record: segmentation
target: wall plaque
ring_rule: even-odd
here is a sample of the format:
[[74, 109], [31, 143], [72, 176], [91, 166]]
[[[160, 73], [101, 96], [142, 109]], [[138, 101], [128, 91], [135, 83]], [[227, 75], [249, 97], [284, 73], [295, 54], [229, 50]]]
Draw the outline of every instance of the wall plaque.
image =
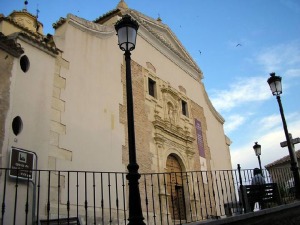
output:
[[12, 147], [10, 155], [10, 170], [11, 168], [9, 175], [14, 178], [29, 180], [33, 180], [33, 174], [32, 170], [34, 169], [35, 165], [35, 153], [33, 152], [18, 148]]

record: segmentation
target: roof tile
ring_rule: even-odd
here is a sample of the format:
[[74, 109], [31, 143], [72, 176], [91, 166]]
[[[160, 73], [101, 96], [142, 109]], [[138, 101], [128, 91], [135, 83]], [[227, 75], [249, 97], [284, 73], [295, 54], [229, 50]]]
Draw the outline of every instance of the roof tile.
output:
[[[271, 163], [266, 165], [265, 167], [267, 168], [279, 165], [290, 161], [290, 156], [288, 155], [286, 156], [285, 156]], [[296, 150], [298, 151], [295, 151], [296, 157], [299, 161], [300, 157], [300, 150]]]

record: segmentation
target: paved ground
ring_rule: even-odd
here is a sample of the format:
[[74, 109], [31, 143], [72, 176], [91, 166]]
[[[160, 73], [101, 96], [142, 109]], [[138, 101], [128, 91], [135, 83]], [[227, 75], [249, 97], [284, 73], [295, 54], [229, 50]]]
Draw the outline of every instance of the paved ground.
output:
[[200, 222], [190, 223], [187, 225], [221, 225], [225, 224], [232, 225], [300, 225], [300, 201], [294, 203], [280, 206], [269, 209], [262, 210], [255, 212], [227, 218], [213, 221]]

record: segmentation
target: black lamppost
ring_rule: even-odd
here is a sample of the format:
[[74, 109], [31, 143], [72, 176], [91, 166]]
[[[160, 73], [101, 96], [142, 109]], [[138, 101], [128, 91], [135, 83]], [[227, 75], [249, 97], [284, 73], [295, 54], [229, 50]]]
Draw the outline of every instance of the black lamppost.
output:
[[295, 191], [296, 199], [300, 199], [300, 181], [299, 170], [297, 161], [294, 149], [293, 149], [287, 126], [281, 101], [280, 95], [282, 92], [281, 78], [280, 76], [276, 76], [274, 72], [269, 75], [271, 76], [267, 81], [270, 86], [273, 95], [276, 96], [279, 106], [281, 116], [284, 130], [286, 138], [287, 144], [288, 149], [291, 161], [291, 171], [293, 172], [295, 187]]
[[139, 167], [136, 160], [136, 153], [135, 138], [134, 123], [133, 100], [132, 88], [131, 69], [131, 64], [130, 51], [134, 50], [136, 43], [137, 31], [139, 27], [138, 23], [134, 20], [128, 15], [126, 15], [114, 25], [117, 32], [118, 38], [118, 44], [121, 50], [125, 51], [126, 71], [126, 84], [127, 106], [128, 139], [129, 157], [129, 163], [127, 167], [128, 170], [127, 179], [129, 183], [129, 221], [128, 225], [145, 225], [144, 218], [142, 213], [141, 200], [139, 188], [139, 183], [140, 175], [138, 171]]
[[257, 157], [258, 157], [259, 167], [262, 172], [261, 162], [260, 158], [261, 152], [261, 145], [258, 144], [258, 142], [255, 142], [255, 145], [253, 147], [254, 150]]

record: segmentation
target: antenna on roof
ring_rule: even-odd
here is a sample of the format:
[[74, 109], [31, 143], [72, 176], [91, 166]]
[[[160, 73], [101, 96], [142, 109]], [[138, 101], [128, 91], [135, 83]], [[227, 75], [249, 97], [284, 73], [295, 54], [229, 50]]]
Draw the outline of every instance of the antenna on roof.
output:
[[158, 16], [157, 21], [161, 22], [162, 20], [159, 13], [158, 12]]
[[36, 15], [36, 17], [37, 19], [40, 11], [38, 7], [40, 6], [37, 4]]
[[35, 20], [36, 24], [36, 32], [38, 32], [40, 26], [38, 21], [38, 17], [40, 10], [38, 8], [39, 5], [37, 3], [36, 16], [36, 22]]
[[23, 10], [27, 11], [27, 9], [28, 1], [26, 0], [24, 2], [24, 9]]

